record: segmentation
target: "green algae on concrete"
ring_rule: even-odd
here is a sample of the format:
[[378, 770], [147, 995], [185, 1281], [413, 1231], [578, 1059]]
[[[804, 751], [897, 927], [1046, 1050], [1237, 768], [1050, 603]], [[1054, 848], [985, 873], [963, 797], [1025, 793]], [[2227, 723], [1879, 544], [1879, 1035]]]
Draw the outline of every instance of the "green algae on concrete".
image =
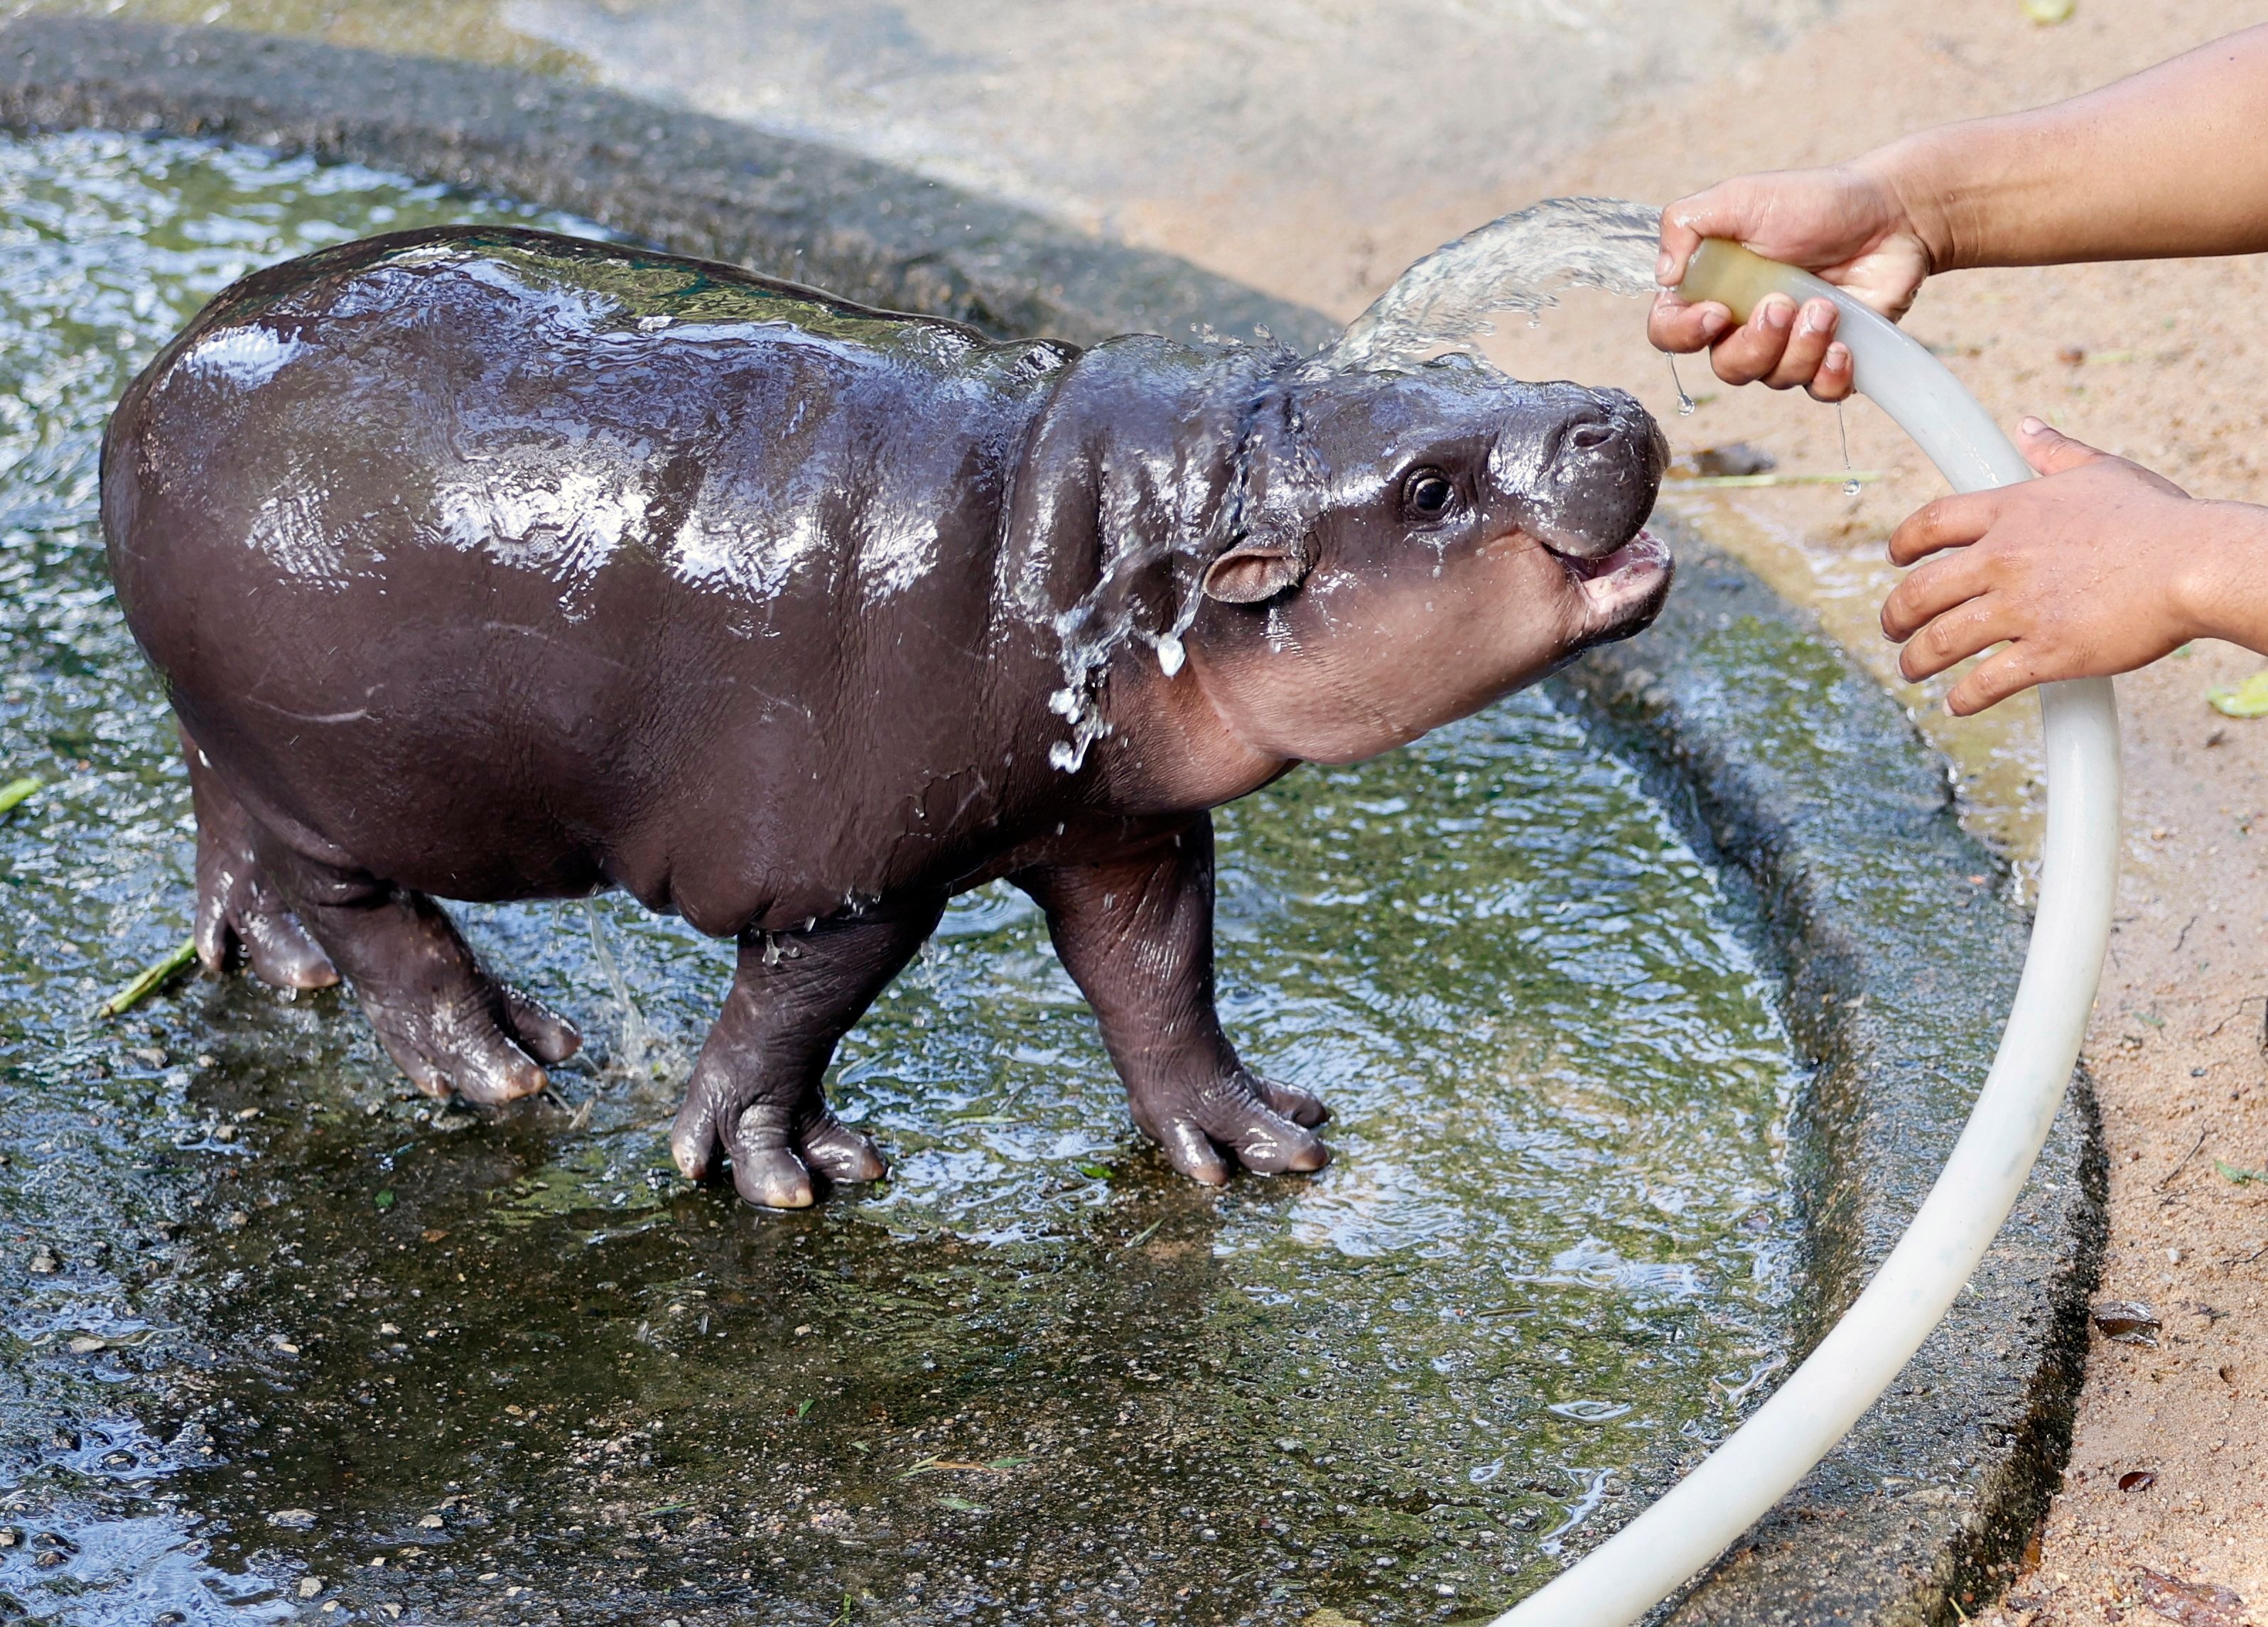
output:
[[998, 1617], [1294, 1622], [1325, 1606], [1376, 1623], [1469, 1616], [1529, 1588], [1722, 1434], [1788, 1355], [1796, 1233], [1780, 1133], [1799, 1074], [1734, 906], [1631, 769], [1546, 696], [1527, 696], [1365, 768], [1303, 771], [1221, 817], [1223, 1012], [1253, 1059], [1330, 1100], [1338, 1161], [1321, 1177], [1202, 1190], [1174, 1178], [1133, 1133], [1091, 1023], [1027, 903], [997, 888], [957, 902], [937, 939], [843, 1046], [833, 1090], [894, 1157], [892, 1179], [801, 1215], [757, 1214], [670, 1171], [661, 1127], [729, 973], [729, 950], [623, 902], [463, 911], [482, 952], [585, 1021], [595, 1043], [546, 1100], [488, 1120], [409, 1093], [347, 1002], [197, 979], [99, 1027], [94, 1003], [181, 933], [190, 910], [188, 803], [162, 699], [111, 605], [92, 511], [99, 425], [122, 383], [206, 297], [251, 265], [379, 228], [533, 217], [364, 172], [179, 143], [79, 134], [0, 144], [0, 757], [54, 782], [0, 836], [0, 1520], [32, 1539], [0, 1553], [0, 1591], [33, 1616], [120, 1623], [171, 1608], [198, 1622], [402, 1607], [406, 1619], [829, 1623]]
[[145, 22], [218, 26], [259, 33], [306, 38], [332, 45], [434, 56], [577, 78], [587, 77], [587, 65], [577, 53], [510, 27], [498, 0], [31, 0], [12, 8], [18, 14], [94, 16]]
[[349, 158], [570, 211], [634, 238], [815, 285], [865, 303], [954, 317], [999, 337], [1057, 337], [1082, 343], [1134, 330], [1187, 336], [1204, 324], [1239, 337], [1264, 324], [1282, 342], [1312, 349], [1337, 331], [1330, 321], [1167, 255], [1101, 241], [1002, 203], [821, 145], [541, 75], [244, 32], [61, 16], [21, 16], [0, 25], [0, 120], [12, 128], [107, 128], [212, 136], [323, 158]]

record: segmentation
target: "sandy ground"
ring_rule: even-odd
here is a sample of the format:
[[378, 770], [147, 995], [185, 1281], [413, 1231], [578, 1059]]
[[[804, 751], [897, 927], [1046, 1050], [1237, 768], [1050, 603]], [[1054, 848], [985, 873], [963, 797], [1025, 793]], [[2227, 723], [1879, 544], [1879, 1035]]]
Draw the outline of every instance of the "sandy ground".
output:
[[[1268, 36], [1222, 26], [1253, 9], [1225, 1], [1132, 8], [1113, 48], [1137, 87], [1175, 52], [1288, 52], [1294, 67], [1144, 116], [1140, 93], [1083, 122], [1076, 97], [1020, 99], [1019, 0], [951, 4], [959, 54], [890, 35], [882, 73], [874, 50], [816, 51], [830, 9], [778, 0], [132, 0], [129, 9], [572, 71], [757, 121], [838, 119], [837, 136], [891, 155], [984, 167], [1034, 202], [1346, 315], [1404, 264], [1445, 238], [1540, 195], [1584, 190], [1661, 202], [1730, 172], [1840, 158], [1920, 124], [2034, 104], [2083, 89], [2268, 14], [2268, 0], [2080, 0], [2074, 21], [2034, 27], [2014, 0], [1697, 4], [1682, 35], [1652, 0], [1463, 0], [1416, 7], [1418, 28], [1384, 30], [1375, 54], [1392, 94], [1326, 95], [1366, 59], [1348, 54], [1348, 24], [1387, 16], [1375, 4], [1285, 7]], [[2088, 1046], [2112, 1161], [2112, 1239], [2102, 1299], [2145, 1300], [2161, 1323], [2154, 1345], [2095, 1341], [2070, 1470], [2032, 1564], [2005, 1601], [1963, 1601], [1971, 1616], [1998, 1623], [2268, 1623], [2268, 1183], [2241, 1177], [2268, 1167], [2268, 723], [2222, 719], [2204, 697], [2264, 663], [2228, 645], [2201, 645], [2119, 683], [2127, 735], [2128, 859], [2113, 950]], [[1596, 298], [1503, 335], [1493, 349], [1516, 372], [1632, 387], [1662, 416], [1682, 453], [1744, 441], [1770, 452], [1784, 475], [1838, 476], [1846, 465], [1874, 477], [1851, 500], [1837, 481], [1729, 494], [1684, 489], [1671, 497], [1793, 597], [1815, 604], [1958, 763], [1969, 822], [2025, 866], [2038, 837], [2036, 709], [2026, 700], [1961, 724], [1934, 707], [1946, 685], [1900, 685], [1872, 619], [1891, 579], [1880, 547], [1898, 518], [1940, 488], [1899, 432], [1863, 402], [1838, 416], [1802, 398], [1718, 388], [1701, 365], [1683, 369], [1699, 409], [1681, 419], [1663, 362], [1644, 346], [1638, 307]], [[2199, 493], [2268, 502], [2268, 261], [1970, 273], [1929, 287], [1908, 323], [2005, 420], [2034, 410], [2083, 438], [2146, 461]], [[762, 52], [714, 61], [735, 17], [792, 27], [800, 72], [845, 94], [766, 100]], [[1470, 31], [1472, 61], [1442, 68], [1445, 16]], [[1208, 141], [1226, 157], [1199, 187], [1184, 172]], [[1615, 28], [1633, 40], [1621, 73], [1598, 69]], [[1164, 158], [1135, 150], [1162, 117], [1176, 135]], [[854, 5], [862, 27], [921, 10]], [[1528, 60], [1506, 45], [1515, 34], [1550, 45]], [[1256, 144], [1237, 133], [1282, 129], [1300, 140]], [[1727, 73], [1744, 40], [1776, 44]], [[1557, 73], [1579, 85], [1573, 100], [1538, 84]], [[672, 26], [704, 48], [671, 54]]]

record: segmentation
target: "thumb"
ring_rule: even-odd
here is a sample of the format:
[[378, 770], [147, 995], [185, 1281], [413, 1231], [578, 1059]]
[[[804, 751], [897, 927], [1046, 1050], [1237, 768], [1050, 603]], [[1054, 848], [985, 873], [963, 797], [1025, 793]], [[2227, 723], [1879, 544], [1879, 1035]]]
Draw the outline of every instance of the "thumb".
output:
[[2058, 474], [2110, 455], [2060, 432], [2037, 417], [2027, 416], [2019, 424], [2019, 445], [2023, 456], [2037, 473], [2043, 475]]

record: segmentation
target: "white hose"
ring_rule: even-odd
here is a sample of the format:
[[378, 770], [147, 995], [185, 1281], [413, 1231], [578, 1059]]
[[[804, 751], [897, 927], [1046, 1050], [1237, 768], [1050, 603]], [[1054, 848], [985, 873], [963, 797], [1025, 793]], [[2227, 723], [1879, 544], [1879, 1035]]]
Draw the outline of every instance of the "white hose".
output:
[[[2049, 794], [2037, 913], [2020, 985], [1992, 1068], [1948, 1164], [1904, 1236], [1855, 1303], [1800, 1367], [1742, 1426], [1681, 1483], [1590, 1555], [1498, 1619], [1492, 1627], [1627, 1627], [1700, 1572], [1825, 1456], [1896, 1376], [1952, 1305], [2013, 1208], [2064, 1099], [2091, 1011], [2108, 939], [2117, 869], [2120, 789], [2119, 740], [2112, 688], [2106, 679], [2049, 683], [2041, 688]], [[1857, 385], [1911, 435], [1956, 490], [1968, 492], [2029, 479], [2031, 470], [1988, 415], [1934, 357], [1875, 312], [1813, 276], [1714, 239], [1699, 249], [1679, 292], [1689, 300], [1717, 299], [1743, 320], [1767, 291], [1831, 298], [1840, 310], [1839, 335], [1853, 357]]]

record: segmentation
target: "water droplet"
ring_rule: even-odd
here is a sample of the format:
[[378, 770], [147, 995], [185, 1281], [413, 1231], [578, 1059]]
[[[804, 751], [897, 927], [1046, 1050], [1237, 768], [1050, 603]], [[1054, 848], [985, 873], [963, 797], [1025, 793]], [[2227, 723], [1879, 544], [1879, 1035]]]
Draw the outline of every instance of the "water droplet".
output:
[[1836, 407], [1843, 465], [1848, 477], [1841, 489], [1846, 498], [1855, 498], [1861, 494], [1861, 484], [1852, 471], [1848, 441], [1847, 424], [1843, 402], [1837, 401]]
[[1667, 359], [1676, 396], [1678, 414], [1682, 416], [1690, 416], [1696, 409], [1696, 402], [1683, 388], [1674, 356], [1668, 356]]
[[1181, 640], [1169, 632], [1160, 638], [1156, 646], [1156, 652], [1160, 668], [1166, 677], [1171, 678], [1180, 671], [1184, 663], [1185, 651]]

